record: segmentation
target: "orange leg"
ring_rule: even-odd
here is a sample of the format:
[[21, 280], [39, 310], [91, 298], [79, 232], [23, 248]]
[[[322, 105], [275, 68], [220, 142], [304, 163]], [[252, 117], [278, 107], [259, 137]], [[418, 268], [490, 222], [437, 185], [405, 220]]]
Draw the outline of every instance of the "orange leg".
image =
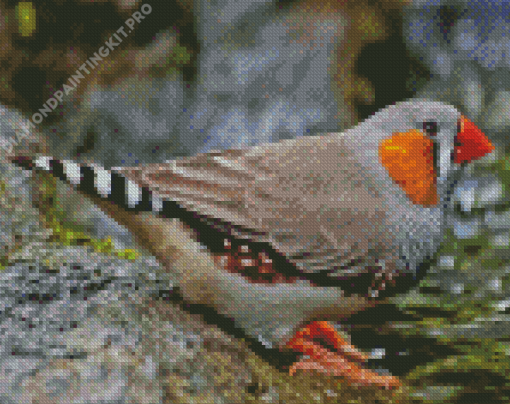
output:
[[[367, 386], [373, 385], [388, 388], [396, 388], [401, 386], [401, 382], [397, 377], [380, 375], [373, 371], [366, 369], [358, 364], [367, 361], [367, 357], [345, 341], [328, 322], [322, 321], [317, 321], [309, 324], [303, 329], [297, 332], [293, 338], [287, 343], [286, 347], [309, 356], [309, 359], [302, 360], [293, 365], [290, 369], [290, 374], [293, 375], [298, 369], [305, 370], [314, 370], [322, 372], [332, 376], [339, 376], [344, 377], [349, 384]], [[321, 339], [333, 346], [336, 352], [329, 350], [320, 344], [319, 339]]]

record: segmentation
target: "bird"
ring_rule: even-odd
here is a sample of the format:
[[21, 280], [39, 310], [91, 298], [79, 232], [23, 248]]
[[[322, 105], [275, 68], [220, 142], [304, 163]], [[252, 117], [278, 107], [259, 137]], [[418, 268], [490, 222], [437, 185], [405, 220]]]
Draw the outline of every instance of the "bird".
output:
[[[368, 356], [353, 346], [336, 330], [334, 323], [373, 306], [423, 276], [444, 237], [447, 212], [453, 209], [452, 197], [454, 188], [466, 166], [493, 151], [494, 147], [484, 133], [454, 106], [427, 99], [409, 99], [385, 107], [354, 127], [343, 132], [297, 138], [243, 148], [213, 151], [169, 161], [107, 170], [99, 165], [56, 159], [47, 155], [11, 155], [11, 161], [24, 168], [47, 172], [73, 186], [130, 231], [170, 271], [178, 271], [179, 287], [186, 301], [210, 306], [267, 347], [293, 351], [304, 355], [288, 368], [291, 375], [299, 371], [316, 371], [344, 378], [349, 384], [393, 388], [401, 386], [399, 377], [380, 374], [364, 366]], [[180, 253], [174, 245], [185, 245], [187, 254]]]

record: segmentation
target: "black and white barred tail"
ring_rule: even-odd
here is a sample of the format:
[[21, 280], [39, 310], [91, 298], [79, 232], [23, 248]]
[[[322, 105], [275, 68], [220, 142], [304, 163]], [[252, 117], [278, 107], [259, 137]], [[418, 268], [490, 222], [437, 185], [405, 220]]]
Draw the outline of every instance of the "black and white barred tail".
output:
[[110, 201], [127, 211], [140, 212], [153, 212], [161, 214], [168, 210], [166, 205], [172, 205], [171, 201], [167, 203], [145, 187], [141, 187], [121, 174], [96, 165], [86, 165], [67, 160], [58, 160], [48, 156], [41, 156], [34, 159], [23, 157], [16, 157], [13, 162], [26, 169], [44, 171], [71, 185], [84, 194]]
[[18, 156], [12, 159], [13, 163], [25, 169], [46, 172], [72, 186], [78, 191], [87, 196], [111, 202], [122, 209], [131, 213], [152, 212], [160, 217], [169, 219], [175, 218], [180, 220], [195, 232], [198, 240], [214, 252], [221, 251], [225, 248], [225, 239], [230, 239], [231, 237], [228, 231], [216, 229], [211, 226], [207, 219], [192, 211], [188, 211], [175, 201], [163, 199], [146, 187], [142, 187], [115, 170], [109, 170], [97, 165], [89, 165], [77, 163], [73, 161], [56, 159], [50, 156], [40, 156], [36, 158]]

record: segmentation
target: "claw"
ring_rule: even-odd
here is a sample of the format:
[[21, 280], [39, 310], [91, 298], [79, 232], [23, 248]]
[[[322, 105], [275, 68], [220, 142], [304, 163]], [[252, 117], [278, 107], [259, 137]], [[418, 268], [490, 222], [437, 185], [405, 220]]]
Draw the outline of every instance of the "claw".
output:
[[[298, 362], [292, 366], [289, 370], [290, 375], [294, 375], [297, 370], [313, 370], [321, 372], [331, 376], [337, 376], [344, 377], [349, 384], [354, 385], [371, 386], [369, 385], [387, 388], [396, 388], [402, 386], [400, 381], [397, 377], [381, 375], [373, 371], [364, 368], [357, 363], [367, 362], [368, 357], [344, 340], [329, 323], [322, 321], [318, 321], [310, 324], [302, 330], [298, 331], [294, 337], [287, 345], [288, 348], [301, 352], [309, 356], [309, 358]], [[329, 350], [316, 341], [318, 339], [324, 340], [333, 347], [335, 351]]]

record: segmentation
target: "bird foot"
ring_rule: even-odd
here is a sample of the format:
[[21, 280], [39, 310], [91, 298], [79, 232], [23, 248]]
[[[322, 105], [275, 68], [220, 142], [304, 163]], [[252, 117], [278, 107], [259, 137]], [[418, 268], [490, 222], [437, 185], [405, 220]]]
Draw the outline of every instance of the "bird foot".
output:
[[[368, 360], [367, 356], [345, 341], [329, 323], [324, 321], [317, 321], [307, 325], [305, 328], [297, 332], [293, 338], [287, 343], [286, 347], [304, 354], [310, 357], [294, 364], [289, 370], [290, 375], [294, 375], [297, 370], [303, 370], [308, 371], [313, 370], [324, 373], [330, 376], [339, 376], [344, 378], [350, 385], [375, 386], [388, 388], [397, 388], [401, 386], [401, 382], [397, 377], [382, 375], [368, 369], [363, 368], [361, 365]], [[324, 341], [335, 350], [331, 350], [323, 346], [318, 340]]]

